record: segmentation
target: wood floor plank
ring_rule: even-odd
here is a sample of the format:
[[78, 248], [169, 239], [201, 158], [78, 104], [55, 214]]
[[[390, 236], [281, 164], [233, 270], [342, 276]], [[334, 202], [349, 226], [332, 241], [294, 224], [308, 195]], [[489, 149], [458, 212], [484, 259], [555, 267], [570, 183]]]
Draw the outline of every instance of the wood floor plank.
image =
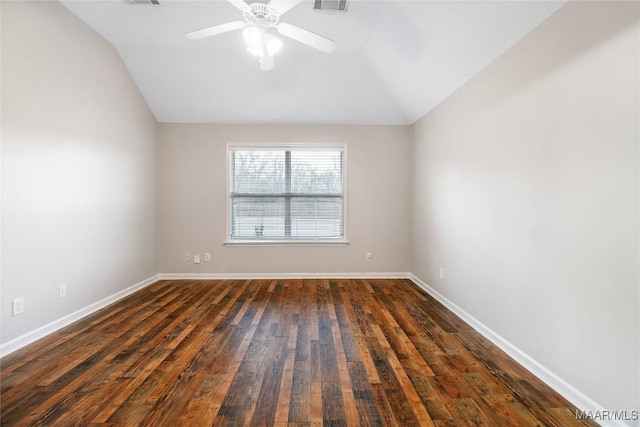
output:
[[310, 422], [311, 417], [310, 413], [311, 373], [311, 343], [309, 331], [309, 310], [307, 307], [304, 311], [302, 321], [298, 326], [297, 332], [298, 332], [295, 358], [291, 392], [291, 400], [289, 418], [290, 422]]
[[0, 426], [46, 425], [51, 426], [205, 426], [402, 426], [595, 426], [592, 421], [575, 419], [575, 407], [407, 279], [292, 279], [288, 280], [162, 280], [0, 360]]
[[295, 349], [288, 349], [287, 355], [283, 369], [275, 417], [275, 423], [285, 423], [289, 421], [289, 416], [291, 396], [291, 391], [293, 382], [293, 378], [295, 358]]
[[338, 373], [342, 395], [343, 405], [345, 412], [345, 417], [346, 425], [355, 427], [358, 423], [358, 419], [351, 381], [348, 368], [347, 361], [339, 326], [337, 320], [332, 323], [332, 333], [334, 341], [334, 345], [338, 367]]
[[323, 424], [322, 396], [322, 386], [320, 382], [312, 382], [310, 389], [310, 422], [312, 426], [318, 426]]

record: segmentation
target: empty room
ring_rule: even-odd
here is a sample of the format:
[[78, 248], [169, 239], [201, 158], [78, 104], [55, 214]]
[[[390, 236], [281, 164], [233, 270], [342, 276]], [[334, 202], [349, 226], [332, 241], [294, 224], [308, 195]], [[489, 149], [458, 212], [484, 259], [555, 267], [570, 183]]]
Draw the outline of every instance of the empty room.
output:
[[640, 426], [640, 3], [636, 1], [208, 0], [0, 1], [0, 244], [0, 426], [618, 426]]

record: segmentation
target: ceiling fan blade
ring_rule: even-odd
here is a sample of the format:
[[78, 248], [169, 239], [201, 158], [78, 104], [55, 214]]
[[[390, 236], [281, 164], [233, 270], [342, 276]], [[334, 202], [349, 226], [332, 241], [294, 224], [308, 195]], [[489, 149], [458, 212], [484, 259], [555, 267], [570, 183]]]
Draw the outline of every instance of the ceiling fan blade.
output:
[[284, 14], [286, 12], [304, 0], [272, 0], [269, 2], [269, 6], [280, 15]]
[[280, 34], [327, 53], [332, 53], [336, 47], [336, 42], [291, 24], [285, 23], [279, 23], [277, 26], [277, 30]]
[[275, 64], [274, 63], [274, 57], [266, 52], [265, 53], [265, 54], [260, 57], [260, 66], [261, 70], [266, 71], [268, 71], [274, 69]]
[[223, 24], [202, 29], [186, 33], [185, 36], [186, 37], [193, 40], [197, 40], [208, 37], [231, 31], [241, 29], [246, 27], [247, 23], [243, 21], [235, 21]]
[[241, 0], [227, 0], [227, 1], [240, 10], [243, 11], [244, 11], [251, 8], [250, 7], [245, 1]]

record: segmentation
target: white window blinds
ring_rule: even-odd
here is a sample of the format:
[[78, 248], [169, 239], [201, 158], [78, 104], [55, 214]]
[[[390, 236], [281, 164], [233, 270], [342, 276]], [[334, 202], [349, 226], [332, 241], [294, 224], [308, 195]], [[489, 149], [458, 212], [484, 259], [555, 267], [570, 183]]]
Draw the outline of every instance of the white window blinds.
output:
[[344, 150], [340, 148], [229, 148], [230, 240], [319, 240], [342, 239], [344, 235], [344, 202], [343, 198], [344, 176]]

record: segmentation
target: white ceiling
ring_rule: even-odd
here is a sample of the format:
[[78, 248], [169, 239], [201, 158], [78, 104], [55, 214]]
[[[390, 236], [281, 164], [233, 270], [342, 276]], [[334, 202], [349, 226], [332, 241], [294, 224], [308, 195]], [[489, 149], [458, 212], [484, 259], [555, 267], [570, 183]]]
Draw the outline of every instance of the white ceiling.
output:
[[159, 122], [235, 123], [378, 124], [411, 124], [424, 115], [567, 2], [565, 1], [449, 1], [351, 0], [347, 14], [326, 14], [312, 11], [312, 0], [306, 0], [286, 13], [280, 20], [293, 24], [335, 40], [338, 47], [333, 54], [328, 55], [282, 36], [284, 47], [276, 56], [276, 68], [271, 71], [260, 71], [257, 59], [246, 52], [240, 30], [197, 41], [185, 39], [185, 32], [242, 19], [240, 11], [224, 0], [208, 1], [160, 0], [159, 6], [128, 3], [124, 0], [92, 1], [62, 1], [69, 9], [116, 47]]

